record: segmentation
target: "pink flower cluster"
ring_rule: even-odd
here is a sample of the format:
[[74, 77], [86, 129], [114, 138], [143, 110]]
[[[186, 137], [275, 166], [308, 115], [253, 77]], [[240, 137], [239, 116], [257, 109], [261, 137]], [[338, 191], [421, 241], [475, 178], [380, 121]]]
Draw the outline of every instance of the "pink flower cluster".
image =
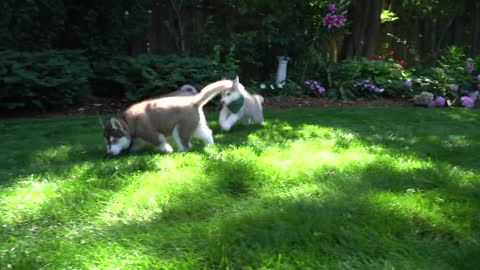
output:
[[345, 18], [343, 15], [337, 15], [335, 14], [336, 10], [336, 8], [335, 4], [328, 4], [327, 7], [330, 13], [329, 13], [325, 16], [323, 20], [323, 24], [327, 26], [329, 29], [333, 26], [337, 27], [338, 28], [344, 26], [345, 24], [346, 19]]

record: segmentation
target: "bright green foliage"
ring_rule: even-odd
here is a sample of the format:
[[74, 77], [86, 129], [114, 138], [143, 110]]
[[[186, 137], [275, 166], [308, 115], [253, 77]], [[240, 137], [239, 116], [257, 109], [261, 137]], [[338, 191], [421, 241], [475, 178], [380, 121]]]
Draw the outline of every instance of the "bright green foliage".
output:
[[381, 15], [381, 19], [382, 23], [391, 22], [393, 22], [399, 19], [399, 17], [392, 11], [387, 9], [383, 9]]
[[[267, 112], [265, 126], [235, 126], [229, 134], [221, 133], [217, 121], [218, 114], [206, 114], [217, 144], [210, 148], [196, 142], [191, 153], [160, 155], [151, 148], [139, 153], [107, 159], [97, 117], [11, 121], [0, 121], [0, 141], [0, 268], [11, 269], [476, 269], [480, 263], [480, 162], [478, 155], [480, 148], [479, 110], [428, 110], [421, 108], [364, 108], [360, 109], [310, 109]], [[27, 143], [32, 137], [35, 130], [35, 142]]]
[[61, 51], [23, 52], [7, 50], [8, 51], [0, 51], [0, 109], [31, 108], [42, 109], [46, 109], [54, 107], [62, 107], [74, 103], [74, 99], [78, 96], [88, 94], [90, 89], [89, 84], [89, 78], [92, 74], [87, 58], [83, 56], [81, 51]]
[[208, 59], [188, 57], [181, 57], [173, 55], [167, 56], [163, 56], [146, 54], [135, 57], [115, 57], [111, 61], [94, 64], [94, 69], [96, 76], [95, 87], [99, 92], [112, 91], [118, 91], [129, 99], [135, 101], [160, 95], [176, 90], [182, 85], [188, 83], [200, 89], [208, 84], [223, 78], [227, 78], [234, 79], [236, 67], [233, 65], [223, 65]]

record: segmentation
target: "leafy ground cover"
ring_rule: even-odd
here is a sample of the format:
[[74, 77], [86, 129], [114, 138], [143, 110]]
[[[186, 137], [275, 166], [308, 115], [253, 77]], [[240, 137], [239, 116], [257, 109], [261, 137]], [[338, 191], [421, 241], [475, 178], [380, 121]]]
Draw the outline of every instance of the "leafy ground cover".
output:
[[0, 269], [320, 269], [474, 269], [480, 262], [480, 160], [478, 156], [480, 149], [479, 111], [460, 109], [382, 108], [331, 108], [327, 109], [299, 109], [267, 112], [265, 127], [236, 127], [228, 134], [220, 133], [215, 112], [207, 115], [215, 134], [216, 146], [208, 148], [195, 144], [195, 151], [182, 154], [160, 155], [149, 149], [141, 153], [105, 159], [103, 141], [97, 119], [92, 117], [0, 121], [0, 146], [2, 152], [0, 163]]

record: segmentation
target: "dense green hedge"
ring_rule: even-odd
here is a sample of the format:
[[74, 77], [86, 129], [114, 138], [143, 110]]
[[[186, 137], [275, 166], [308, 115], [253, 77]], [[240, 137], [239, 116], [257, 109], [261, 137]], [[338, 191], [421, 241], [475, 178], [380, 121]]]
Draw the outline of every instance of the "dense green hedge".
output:
[[39, 52], [23, 52], [8, 50], [4, 51], [0, 51], [0, 109], [32, 108], [45, 110], [54, 107], [64, 107], [75, 102], [75, 98], [81, 95], [89, 94], [90, 90], [89, 83], [89, 79], [92, 75], [91, 69], [87, 59], [80, 51], [56, 51], [52, 50]]
[[94, 63], [90, 63], [81, 51], [61, 51], [23, 52], [7, 50], [0, 52], [0, 109], [4, 110], [21, 109], [35, 109], [46, 110], [54, 108], [63, 108], [75, 102], [77, 97], [90, 94], [109, 96], [124, 96], [133, 101], [154, 97], [178, 89], [182, 84], [189, 83], [200, 89], [207, 84], [222, 78], [233, 78], [236, 69], [235, 65], [223, 65], [209, 59], [181, 57], [173, 55], [167, 56], [160, 56], [147, 54], [134, 57], [124, 56]]
[[211, 60], [202, 58], [182, 57], [173, 55], [167, 56], [162, 56], [146, 54], [135, 57], [116, 57], [107, 62], [98, 62], [93, 65], [96, 78], [93, 83], [96, 94], [105, 95], [123, 95], [130, 100], [135, 101], [167, 93], [177, 89], [181, 85], [188, 83], [193, 85], [199, 89], [212, 82], [223, 78], [234, 78], [236, 67], [232, 65], [223, 65]]

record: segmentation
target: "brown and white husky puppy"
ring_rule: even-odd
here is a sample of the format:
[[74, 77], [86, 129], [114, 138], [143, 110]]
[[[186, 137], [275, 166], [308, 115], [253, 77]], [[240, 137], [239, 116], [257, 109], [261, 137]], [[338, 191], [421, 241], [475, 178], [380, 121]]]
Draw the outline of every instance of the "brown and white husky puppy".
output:
[[107, 145], [107, 153], [113, 155], [117, 155], [126, 150], [139, 150], [146, 142], [154, 145], [156, 149], [163, 153], [169, 153], [174, 151], [167, 141], [167, 137], [172, 136], [177, 144], [180, 152], [187, 151], [191, 148], [191, 138], [197, 138], [203, 140], [205, 144], [214, 144], [211, 130], [208, 126], [202, 109], [204, 105], [218, 94], [224, 91], [231, 89], [234, 85], [238, 85], [238, 76], [234, 81], [230, 80], [222, 80], [208, 85], [201, 90], [201, 92], [193, 96], [182, 96], [166, 97], [148, 100], [137, 103], [131, 106], [123, 112], [121, 116], [112, 118], [102, 124], [104, 131], [104, 138]]
[[219, 122], [222, 129], [228, 132], [237, 121], [240, 121], [244, 124], [248, 125], [254, 123], [262, 124], [264, 120], [263, 115], [263, 109], [262, 104], [264, 100], [262, 96], [257, 94], [253, 95], [247, 92], [242, 84], [237, 81], [237, 85], [223, 92], [221, 100], [222, 106], [219, 117]]

